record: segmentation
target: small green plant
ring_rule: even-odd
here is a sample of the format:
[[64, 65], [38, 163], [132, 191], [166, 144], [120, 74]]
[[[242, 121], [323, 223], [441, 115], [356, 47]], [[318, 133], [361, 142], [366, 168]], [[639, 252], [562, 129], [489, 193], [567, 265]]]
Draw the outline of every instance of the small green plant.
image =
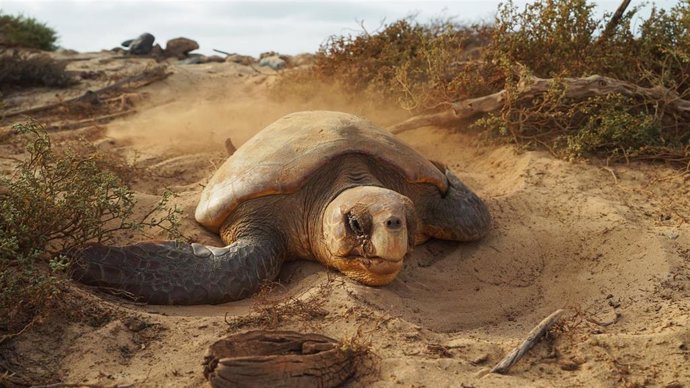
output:
[[56, 50], [57, 33], [51, 28], [31, 17], [6, 15], [0, 11], [0, 45], [8, 47], [18, 47], [31, 48], [49, 51]]
[[2, 325], [11, 332], [40, 314], [43, 309], [53, 304], [63, 288], [61, 273], [70, 267], [70, 260], [61, 254], [93, 241], [109, 243], [118, 232], [144, 232], [150, 228], [161, 228], [169, 232], [172, 238], [179, 238], [178, 225], [179, 208], [168, 206], [173, 194], [166, 192], [158, 205], [141, 219], [134, 219], [135, 201], [133, 193], [116, 174], [108, 170], [109, 163], [98, 154], [82, 155], [69, 150], [57, 153], [42, 125], [35, 123], [16, 125], [16, 130], [28, 137], [27, 158], [16, 166], [12, 174], [0, 178], [0, 298], [0, 316], [9, 320]]
[[606, 96], [590, 98], [584, 103], [578, 105], [570, 116], [582, 115], [584, 121], [573, 134], [567, 135], [567, 145], [565, 150], [570, 157], [578, 157], [586, 155], [605, 154], [616, 156], [633, 155], [643, 151], [648, 146], [663, 146], [663, 140], [660, 135], [660, 123], [651, 115], [641, 111], [635, 112], [630, 111], [634, 103], [629, 99], [616, 94]]
[[65, 69], [65, 63], [61, 63], [45, 55], [31, 55], [24, 53], [14, 52], [14, 53], [0, 55], [0, 91], [32, 86], [65, 87], [77, 82]]

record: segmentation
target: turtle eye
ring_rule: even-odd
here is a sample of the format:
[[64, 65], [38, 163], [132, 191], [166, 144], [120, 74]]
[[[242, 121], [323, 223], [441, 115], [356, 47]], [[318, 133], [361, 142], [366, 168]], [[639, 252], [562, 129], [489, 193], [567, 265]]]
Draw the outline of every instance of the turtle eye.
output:
[[358, 236], [360, 236], [364, 235], [364, 231], [360, 223], [356, 217], [350, 213], [348, 213], [347, 218], [348, 224], [351, 230]]

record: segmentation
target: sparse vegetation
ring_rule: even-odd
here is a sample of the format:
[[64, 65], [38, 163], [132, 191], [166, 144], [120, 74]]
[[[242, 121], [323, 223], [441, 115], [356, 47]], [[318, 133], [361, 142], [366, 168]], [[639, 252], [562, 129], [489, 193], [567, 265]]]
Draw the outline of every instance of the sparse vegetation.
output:
[[[658, 159], [687, 164], [690, 160], [690, 112], [672, 106], [672, 101], [690, 104], [690, 3], [682, 2], [668, 10], [652, 7], [650, 15], [642, 18], [640, 8], [631, 8], [612, 24], [612, 13], [597, 17], [593, 2], [585, 0], [539, 0], [520, 8], [510, 1], [500, 5], [494, 23], [490, 25], [463, 26], [449, 21], [435, 21], [423, 25], [410, 18], [385, 25], [376, 33], [363, 32], [359, 35], [332, 37], [321, 49], [311, 70], [285, 75], [276, 88], [312, 94], [303, 81], [307, 78], [317, 80], [318, 88], [336, 88], [348, 94], [389, 103], [394, 102], [413, 113], [426, 113], [449, 107], [456, 102], [505, 90], [501, 107], [494, 111], [477, 114], [458, 124], [466, 128], [473, 123], [488, 137], [510, 141], [526, 146], [542, 146], [560, 156], [572, 158], [595, 155], [625, 159]], [[656, 97], [624, 95], [618, 93], [584, 94], [577, 98], [565, 96], [565, 77], [578, 78], [601, 75], [621, 82], [659, 91]], [[553, 79], [552, 90], [527, 98], [521, 98], [524, 90], [518, 87], [535, 77]]]
[[7, 15], [0, 12], [0, 46], [30, 48], [51, 51], [56, 49], [57, 34], [53, 29], [31, 17]]
[[36, 86], [59, 87], [65, 87], [76, 83], [74, 77], [65, 71], [65, 64], [57, 61], [45, 55], [30, 55], [25, 53], [13, 52], [13, 53], [0, 55], [0, 91], [23, 87]]
[[263, 328], [275, 328], [287, 321], [294, 319], [302, 319], [307, 322], [312, 322], [316, 323], [321, 321], [329, 314], [324, 308], [328, 296], [336, 285], [336, 278], [329, 275], [327, 281], [321, 284], [308, 301], [303, 300], [304, 294], [282, 298], [272, 298], [271, 294], [279, 284], [272, 282], [265, 283], [256, 295], [251, 314], [230, 319], [226, 318], [226, 322], [232, 329], [236, 329], [251, 325]]
[[52, 147], [50, 138], [39, 123], [16, 125], [16, 130], [28, 137], [27, 158], [19, 162], [10, 176], [0, 178], [0, 304], [3, 332], [15, 333], [41, 315], [43, 311], [60, 302], [58, 296], [64, 288], [63, 273], [70, 268], [70, 260], [62, 254], [91, 241], [107, 243], [118, 233], [147, 230], [151, 228], [163, 228], [175, 238], [179, 236], [177, 231], [179, 208], [169, 206], [170, 193], [166, 193], [156, 207], [143, 219], [134, 219], [135, 201], [133, 193], [110, 167], [113, 163], [98, 153], [80, 154], [68, 149], [61, 153]]

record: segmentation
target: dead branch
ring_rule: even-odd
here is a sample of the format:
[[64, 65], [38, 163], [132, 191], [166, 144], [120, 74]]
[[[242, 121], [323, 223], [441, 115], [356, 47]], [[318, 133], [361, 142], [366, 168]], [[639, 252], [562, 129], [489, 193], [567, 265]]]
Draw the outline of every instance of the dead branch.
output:
[[604, 30], [598, 39], [596, 43], [598, 44], [602, 43], [608, 39], [613, 33], [618, 25], [631, 1], [632, 0], [623, 0], [607, 24]]
[[229, 56], [234, 55], [234, 54], [224, 51], [216, 49], [211, 49], [214, 51], [218, 53], [223, 54], [227, 56]]
[[66, 100], [13, 112], [10, 112], [0, 116], [3, 119], [20, 115], [26, 115], [55, 108], [67, 104], [87, 100], [91, 100], [99, 94], [121, 88], [129, 83], [142, 82], [136, 87], [142, 87], [166, 78], [173, 73], [164, 71], [167, 69], [163, 66], [158, 66], [147, 70], [139, 74], [128, 77], [109, 85], [94, 91], [86, 91], [83, 95]]
[[524, 354], [536, 344], [540, 340], [553, 324], [557, 322], [565, 310], [559, 309], [552, 313], [529, 332], [527, 339], [514, 349], [499, 362], [490, 372], [493, 373], [506, 374], [512, 366], [520, 360]]
[[[690, 118], [690, 101], [684, 99], [675, 91], [659, 86], [647, 88], [625, 81], [598, 75], [582, 78], [545, 79], [534, 77], [528, 77], [520, 81], [517, 87], [516, 103], [526, 103], [550, 91], [556, 86], [563, 87], [563, 96], [568, 99], [580, 100], [592, 97], [616, 93], [629, 97], [640, 98], [661, 103], [667, 108], [684, 117]], [[508, 91], [503, 90], [490, 95], [459, 101], [451, 104], [451, 109], [443, 112], [415, 116], [407, 120], [389, 127], [392, 133], [398, 133], [428, 125], [438, 125], [469, 118], [478, 114], [495, 112], [501, 110], [504, 106], [508, 96]]]

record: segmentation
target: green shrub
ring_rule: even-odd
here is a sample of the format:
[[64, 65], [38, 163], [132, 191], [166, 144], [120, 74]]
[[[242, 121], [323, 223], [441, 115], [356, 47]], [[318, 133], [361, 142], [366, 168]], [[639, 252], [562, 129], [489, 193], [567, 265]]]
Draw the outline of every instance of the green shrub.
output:
[[177, 237], [179, 208], [167, 206], [172, 194], [166, 193], [156, 208], [144, 219], [136, 220], [133, 216], [136, 203], [132, 192], [117, 175], [108, 169], [112, 162], [97, 154], [84, 155], [68, 150], [60, 153], [53, 149], [50, 139], [41, 125], [33, 123], [26, 125], [17, 125], [16, 129], [30, 138], [27, 148], [28, 158], [17, 165], [10, 177], [0, 177], [0, 298], [0, 315], [10, 321], [4, 325], [12, 331], [55, 301], [55, 295], [62, 289], [60, 272], [70, 266], [69, 260], [60, 254], [92, 241], [107, 243], [118, 233], [144, 230], [151, 227], [161, 227]]
[[45, 55], [33, 55], [21, 54], [17, 52], [9, 55], [0, 55], [0, 91], [32, 86], [61, 87], [69, 86], [77, 82], [70, 74], [65, 71], [65, 63], [59, 62]]
[[598, 153], [623, 156], [636, 153], [648, 146], [663, 146], [663, 140], [660, 135], [660, 124], [653, 116], [644, 112], [631, 112], [630, 107], [635, 105], [632, 100], [616, 94], [591, 98], [578, 105], [575, 112], [583, 117], [583, 121], [572, 134], [567, 135], [567, 153], [574, 157], [597, 154]]
[[54, 30], [42, 23], [30, 17], [5, 15], [0, 12], [0, 46], [17, 47], [31, 48], [49, 51], [56, 50], [57, 33]]

